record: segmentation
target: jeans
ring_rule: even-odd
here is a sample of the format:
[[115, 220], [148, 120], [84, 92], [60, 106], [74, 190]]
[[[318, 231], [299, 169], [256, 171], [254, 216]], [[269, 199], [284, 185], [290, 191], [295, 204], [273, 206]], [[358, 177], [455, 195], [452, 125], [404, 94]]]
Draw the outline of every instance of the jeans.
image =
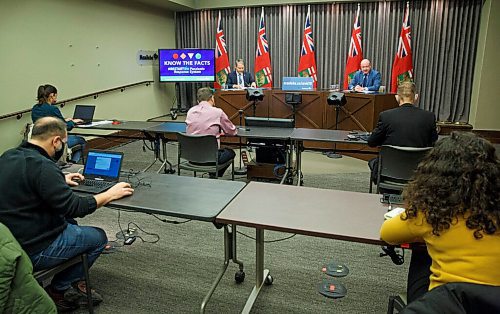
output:
[[[87, 226], [80, 226], [72, 224], [68, 224], [66, 228], [47, 248], [40, 252], [30, 256], [35, 271], [51, 268], [83, 253], [87, 253], [88, 256], [89, 268], [99, 256], [107, 243], [107, 238], [105, 232], [99, 228]], [[78, 263], [55, 275], [51, 283], [52, 287], [58, 291], [64, 291], [70, 288], [71, 284], [84, 279], [83, 267], [82, 263]]]
[[427, 251], [426, 247], [416, 247], [412, 250], [412, 254], [409, 268], [407, 284], [407, 304], [408, 304], [417, 299], [426, 293], [429, 289], [431, 272], [430, 267], [432, 263], [432, 260]]
[[[235, 153], [232, 149], [226, 148], [222, 149], [219, 149], [218, 154], [218, 162], [219, 164], [223, 164], [235, 158]], [[229, 163], [226, 167], [222, 168], [218, 171], [218, 177], [222, 177], [227, 168], [231, 165]]]
[[81, 145], [81, 150], [72, 150], [71, 162], [76, 163], [79, 161], [85, 148], [86, 143], [87, 143], [83, 137], [74, 135], [68, 135], [68, 139], [67, 144], [69, 148], [72, 148], [77, 145]]
[[[235, 158], [235, 153], [232, 149], [226, 148], [222, 149], [218, 149], [218, 165], [223, 164]], [[226, 170], [230, 165], [229, 163], [228, 165], [224, 167], [219, 169], [217, 175], [218, 177], [222, 177], [224, 174]], [[193, 162], [193, 164], [204, 165], [214, 165], [214, 163], [197, 163]], [[210, 177], [214, 177], [215, 178], [216, 173], [210, 173]]]

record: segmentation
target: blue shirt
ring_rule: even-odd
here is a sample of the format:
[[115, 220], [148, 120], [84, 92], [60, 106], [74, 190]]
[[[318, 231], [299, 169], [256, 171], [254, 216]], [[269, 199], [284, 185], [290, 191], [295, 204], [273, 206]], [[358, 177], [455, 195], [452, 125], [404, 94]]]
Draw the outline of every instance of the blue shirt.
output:
[[32, 109], [31, 113], [31, 117], [34, 124], [39, 118], [50, 116], [58, 118], [65, 122], [67, 126], [67, 130], [69, 131], [73, 129], [74, 125], [75, 125], [73, 121], [65, 121], [65, 120], [57, 106], [49, 105], [48, 103], [45, 103], [41, 104], [35, 104]]

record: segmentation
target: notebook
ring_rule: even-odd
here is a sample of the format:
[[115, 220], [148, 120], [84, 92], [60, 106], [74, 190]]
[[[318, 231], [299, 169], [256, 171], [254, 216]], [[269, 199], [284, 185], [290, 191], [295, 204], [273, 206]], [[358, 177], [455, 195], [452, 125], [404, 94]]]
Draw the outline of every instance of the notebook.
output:
[[95, 106], [91, 105], [76, 105], [73, 117], [73, 119], [79, 119], [83, 120], [83, 123], [78, 123], [81, 124], [90, 124], [92, 123], [95, 109]]
[[93, 150], [89, 150], [83, 172], [85, 180], [79, 182], [79, 185], [71, 188], [75, 191], [97, 194], [105, 191], [114, 185], [118, 182], [123, 159], [123, 152], [117, 152]]

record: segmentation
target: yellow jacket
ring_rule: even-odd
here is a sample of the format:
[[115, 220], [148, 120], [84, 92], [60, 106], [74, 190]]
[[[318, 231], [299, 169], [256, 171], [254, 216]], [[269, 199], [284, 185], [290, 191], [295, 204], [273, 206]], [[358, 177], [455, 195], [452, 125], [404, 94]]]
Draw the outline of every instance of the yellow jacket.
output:
[[500, 230], [493, 235], [487, 235], [483, 233], [483, 238], [479, 239], [474, 238], [473, 230], [466, 228], [464, 217], [456, 219], [451, 225], [449, 229], [442, 231], [439, 236], [432, 235], [432, 226], [425, 222], [423, 213], [419, 212], [416, 218], [404, 220], [397, 216], [384, 222], [380, 231], [381, 239], [390, 244], [395, 244], [419, 242], [425, 242], [429, 254], [432, 259], [430, 282], [429, 290], [446, 283], [453, 282], [464, 282], [487, 285], [500, 286]]

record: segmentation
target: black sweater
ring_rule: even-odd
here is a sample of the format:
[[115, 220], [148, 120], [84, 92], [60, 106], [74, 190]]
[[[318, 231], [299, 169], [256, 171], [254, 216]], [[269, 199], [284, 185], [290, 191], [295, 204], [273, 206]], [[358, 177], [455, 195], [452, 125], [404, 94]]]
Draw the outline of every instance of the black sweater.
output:
[[95, 211], [97, 207], [96, 201], [93, 196], [82, 197], [75, 194], [66, 183], [64, 175], [43, 148], [24, 141], [19, 147], [6, 151], [0, 158], [0, 221], [7, 226], [24, 249], [29, 255], [37, 253], [48, 247], [67, 226], [66, 218], [82, 217]]

